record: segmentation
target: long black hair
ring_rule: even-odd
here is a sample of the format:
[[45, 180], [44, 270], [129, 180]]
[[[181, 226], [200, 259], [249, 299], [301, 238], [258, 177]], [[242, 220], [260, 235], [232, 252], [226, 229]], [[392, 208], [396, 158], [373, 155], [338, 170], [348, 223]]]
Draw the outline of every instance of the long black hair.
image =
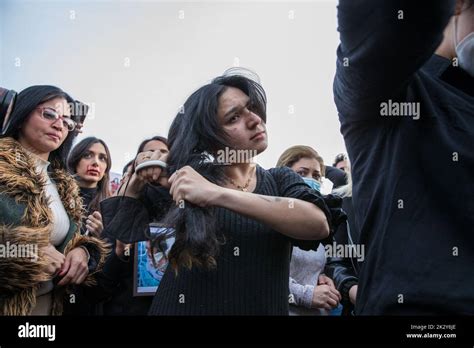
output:
[[[31, 114], [38, 105], [56, 98], [64, 98], [72, 106], [76, 101], [69, 95], [58, 87], [46, 85], [37, 85], [26, 88], [17, 95], [15, 105], [10, 118], [10, 122], [2, 137], [11, 137], [18, 140], [20, 133], [21, 126], [25, 124]], [[66, 164], [67, 157], [72, 146], [74, 138], [77, 136], [77, 132], [71, 130], [59, 148], [51, 152], [48, 159], [51, 163], [51, 167], [55, 169], [67, 169]], [[71, 117], [75, 116], [72, 112]]]
[[105, 149], [107, 157], [106, 161], [107, 165], [104, 176], [99, 182], [97, 186], [97, 193], [87, 208], [88, 211], [100, 211], [100, 202], [105, 199], [111, 196], [109, 184], [110, 182], [110, 172], [112, 164], [110, 150], [104, 141], [95, 137], [86, 137], [77, 144], [73, 148], [69, 155], [67, 162], [68, 169], [71, 174], [77, 174], [77, 167], [82, 158], [86, 155], [94, 144], [99, 143], [103, 145]]
[[[235, 74], [233, 70], [231, 74], [227, 73], [214, 79], [211, 83], [200, 88], [191, 95], [173, 121], [168, 134], [168, 139], [170, 150], [167, 161], [169, 175], [185, 166], [190, 166], [211, 182], [222, 185], [226, 180], [224, 174], [224, 167], [213, 160], [219, 150], [230, 146], [229, 138], [220, 125], [218, 119], [218, 108], [220, 96], [230, 87], [238, 88], [250, 98], [249, 108], [266, 122], [266, 95], [259, 83], [248, 77], [241, 74]], [[186, 202], [183, 208], [173, 206], [163, 220], [165, 225], [174, 227], [176, 231], [175, 242], [169, 254], [169, 263], [177, 273], [179, 267], [183, 266], [190, 268], [194, 265], [204, 268], [211, 268], [216, 266], [216, 259], [223, 236], [217, 234], [213, 208], [202, 208], [190, 203]]]

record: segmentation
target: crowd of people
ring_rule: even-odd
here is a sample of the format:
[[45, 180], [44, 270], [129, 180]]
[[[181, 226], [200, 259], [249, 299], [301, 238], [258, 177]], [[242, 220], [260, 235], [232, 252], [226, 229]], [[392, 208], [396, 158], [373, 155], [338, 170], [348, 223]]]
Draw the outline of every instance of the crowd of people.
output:
[[[398, 1], [341, 0], [337, 11], [341, 36], [334, 87], [335, 101], [348, 154], [339, 154], [328, 166], [313, 146], [291, 145], [275, 161], [275, 168], [265, 169], [253, 160], [268, 147], [266, 95], [261, 84], [249, 74], [232, 68], [191, 94], [173, 121], [166, 137], [157, 135], [140, 143], [134, 159], [125, 165], [118, 189], [113, 194], [110, 185], [112, 154], [104, 140], [87, 136], [73, 147], [74, 138], [87, 127], [87, 119], [79, 122], [73, 106], [77, 101], [57, 86], [31, 86], [18, 93], [13, 110], [1, 119], [0, 156], [0, 244], [35, 246], [34, 261], [25, 257], [0, 257], [0, 313], [4, 315], [353, 315], [382, 314], [474, 314], [473, 235], [469, 232], [474, 224], [473, 146], [474, 132], [474, 4], [472, 0], [433, 0], [430, 7]], [[166, 261], [163, 274], [152, 296], [136, 295], [136, 245], [145, 241], [151, 259], [159, 251]], [[421, 107], [417, 117], [387, 117], [381, 114], [381, 102], [418, 103]], [[334, 246], [365, 246], [364, 256], [335, 252]], [[166, 240], [173, 236], [173, 245], [166, 251]], [[376, 8], [378, 18], [365, 15]], [[323, 186], [331, 193], [321, 194]]]

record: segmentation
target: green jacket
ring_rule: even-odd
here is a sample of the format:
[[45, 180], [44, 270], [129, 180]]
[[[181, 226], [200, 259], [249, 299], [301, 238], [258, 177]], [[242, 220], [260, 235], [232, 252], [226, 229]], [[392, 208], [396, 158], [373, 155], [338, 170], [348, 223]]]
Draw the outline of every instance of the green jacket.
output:
[[[36, 304], [36, 292], [41, 282], [47, 281], [52, 278], [44, 270], [49, 260], [41, 253], [41, 248], [49, 245], [52, 228], [52, 213], [49, 208], [46, 192], [46, 180], [43, 175], [36, 173], [36, 163], [30, 154], [15, 140], [11, 138], [0, 138], [0, 248], [12, 250], [20, 250], [19, 246], [30, 246], [32, 250], [36, 250], [36, 258], [14, 256], [0, 257], [0, 315], [29, 315]], [[73, 249], [84, 245], [90, 253], [92, 262], [95, 266], [82, 285], [90, 286], [95, 283], [94, 274], [102, 268], [109, 247], [102, 241], [96, 238], [79, 234], [83, 211], [82, 202], [76, 182], [65, 170], [61, 169], [53, 163], [50, 167], [49, 176], [56, 186], [57, 190], [70, 221], [70, 228], [64, 241], [57, 249], [65, 255]], [[53, 314], [57, 315], [62, 313], [63, 301], [67, 289], [63, 287], [54, 289]]]

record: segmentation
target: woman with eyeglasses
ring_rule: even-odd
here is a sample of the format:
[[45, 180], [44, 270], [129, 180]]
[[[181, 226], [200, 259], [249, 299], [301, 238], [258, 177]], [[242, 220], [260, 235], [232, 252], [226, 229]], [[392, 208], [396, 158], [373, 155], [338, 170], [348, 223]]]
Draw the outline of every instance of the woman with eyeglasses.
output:
[[69, 286], [73, 284], [93, 284], [93, 275], [103, 264], [107, 250], [106, 245], [98, 239], [88, 236], [82, 236], [79, 231], [82, 217], [82, 203], [76, 183], [66, 170], [66, 158], [76, 134], [76, 123], [72, 120], [75, 102], [68, 94], [55, 86], [31, 86], [18, 94], [14, 109], [8, 120], [0, 120], [2, 125], [2, 135], [0, 139], [0, 245], [4, 246], [0, 251], [10, 251], [0, 257], [0, 315], [56, 315], [62, 313], [64, 300]]

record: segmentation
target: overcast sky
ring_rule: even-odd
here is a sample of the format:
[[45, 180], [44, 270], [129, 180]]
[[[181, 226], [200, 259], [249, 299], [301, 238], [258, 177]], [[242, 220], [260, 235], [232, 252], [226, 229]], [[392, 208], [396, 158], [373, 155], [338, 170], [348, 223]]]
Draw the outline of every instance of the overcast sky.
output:
[[335, 70], [335, 53], [338, 42], [336, 15], [336, 1], [273, 2], [261, 1], [172, 1], [34, 1], [0, 0], [0, 85], [18, 91], [35, 84], [51, 84], [59, 86], [79, 100], [93, 104], [94, 114], [87, 119], [82, 137], [92, 135], [104, 139], [111, 149], [114, 172], [121, 172], [122, 167], [136, 151], [138, 145], [144, 138], [156, 135], [167, 135], [168, 129], [180, 106], [193, 91], [230, 67], [238, 65], [252, 69], [259, 75], [268, 98], [267, 126], [269, 137], [269, 147], [257, 160], [265, 168], [273, 167], [281, 153], [288, 147], [298, 144], [311, 145], [322, 155], [326, 163], [331, 163], [337, 153], [345, 152], [332, 94], [332, 81]]

